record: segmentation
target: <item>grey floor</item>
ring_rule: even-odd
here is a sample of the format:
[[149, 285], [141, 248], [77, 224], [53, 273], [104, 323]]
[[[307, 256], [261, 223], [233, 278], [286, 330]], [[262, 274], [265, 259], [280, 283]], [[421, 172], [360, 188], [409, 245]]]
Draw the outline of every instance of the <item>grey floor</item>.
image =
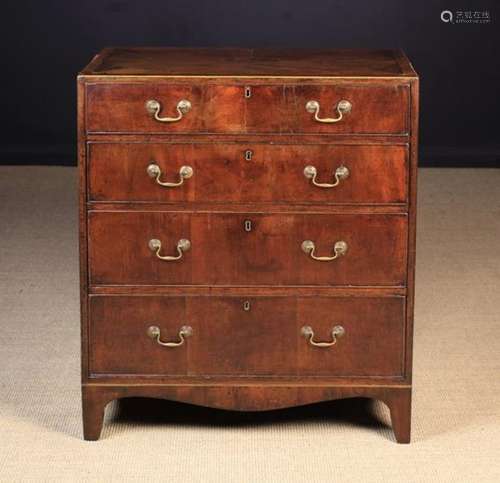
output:
[[79, 321], [77, 243], [77, 181], [75, 168], [23, 167], [0, 167], [0, 481], [188, 481], [192, 482], [407, 481], [500, 481], [500, 170], [420, 169], [414, 376], [413, 442], [408, 447], [394, 444], [387, 411], [383, 404], [354, 400], [252, 415], [214, 411], [161, 401], [133, 400], [109, 406], [101, 442], [91, 443], [82, 441], [79, 378]]

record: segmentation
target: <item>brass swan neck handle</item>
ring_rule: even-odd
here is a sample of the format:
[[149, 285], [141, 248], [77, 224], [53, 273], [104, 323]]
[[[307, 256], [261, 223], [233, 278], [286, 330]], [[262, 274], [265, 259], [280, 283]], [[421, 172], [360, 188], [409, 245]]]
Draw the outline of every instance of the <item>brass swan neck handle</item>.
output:
[[159, 114], [162, 109], [162, 107], [159, 101], [155, 99], [151, 99], [146, 102], [145, 106], [146, 110], [156, 121], [166, 123], [178, 122], [182, 119], [184, 115], [190, 111], [192, 106], [190, 101], [185, 99], [180, 100], [177, 104], [176, 108], [178, 115], [175, 117], [160, 117]]
[[185, 342], [185, 338], [192, 336], [193, 331], [192, 327], [188, 326], [182, 326], [178, 332], [179, 342], [165, 342], [160, 339], [161, 335], [161, 329], [157, 326], [150, 326], [147, 330], [147, 335], [154, 340], [160, 345], [166, 347], [172, 348], [182, 346]]
[[351, 112], [352, 106], [351, 102], [347, 100], [342, 100], [337, 103], [336, 108], [337, 113], [337, 117], [333, 118], [323, 118], [319, 117], [320, 104], [317, 100], [311, 100], [306, 103], [305, 109], [306, 107], [307, 112], [314, 114], [314, 120], [321, 123], [335, 123], [339, 122], [343, 119], [344, 115]]
[[313, 259], [319, 261], [332, 261], [346, 254], [348, 247], [347, 243], [342, 240], [335, 242], [334, 247], [334, 256], [316, 256], [315, 253], [316, 246], [314, 242], [310, 240], [304, 240], [301, 246], [302, 250], [307, 254]]
[[313, 185], [322, 188], [333, 188], [339, 185], [341, 181], [346, 179], [349, 177], [350, 173], [349, 169], [342, 165], [336, 168], [334, 173], [334, 177], [335, 181], [332, 183], [321, 183], [317, 181], [317, 170], [315, 166], [309, 165], [304, 168], [303, 174], [306, 178], [311, 179]]
[[173, 261], [180, 260], [183, 256], [184, 252], [188, 251], [191, 247], [191, 242], [187, 239], [180, 239], [177, 243], [176, 248], [178, 254], [174, 256], [162, 255], [160, 253], [162, 246], [162, 242], [158, 239], [151, 239], [148, 244], [150, 250], [155, 252], [156, 257], [162, 260], [167, 261]]
[[147, 173], [149, 177], [153, 178], [158, 185], [165, 187], [177, 187], [183, 184], [185, 179], [189, 179], [193, 176], [194, 172], [193, 168], [190, 166], [182, 166], [179, 170], [179, 182], [167, 182], [159, 180], [162, 174], [161, 168], [155, 163], [153, 162], [147, 166]]
[[322, 342], [314, 340], [314, 332], [311, 326], [303, 326], [301, 330], [302, 335], [304, 335], [310, 344], [316, 347], [320, 347], [324, 348], [334, 346], [337, 342], [338, 338], [342, 337], [345, 333], [344, 327], [338, 325], [333, 327], [331, 332], [332, 336], [332, 340], [328, 342]]

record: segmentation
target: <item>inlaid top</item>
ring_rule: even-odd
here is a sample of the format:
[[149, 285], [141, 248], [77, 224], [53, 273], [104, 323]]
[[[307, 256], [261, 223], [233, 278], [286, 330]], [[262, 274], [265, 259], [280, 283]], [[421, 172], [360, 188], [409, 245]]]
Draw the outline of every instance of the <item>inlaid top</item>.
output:
[[403, 52], [399, 50], [370, 50], [336, 49], [332, 50], [286, 49], [195, 48], [180, 48], [146, 47], [144, 48], [107, 48], [97, 55], [81, 73], [83, 75], [106, 76], [154, 76], [201, 77], [290, 77], [301, 78], [324, 77], [418, 77], [411, 64]]

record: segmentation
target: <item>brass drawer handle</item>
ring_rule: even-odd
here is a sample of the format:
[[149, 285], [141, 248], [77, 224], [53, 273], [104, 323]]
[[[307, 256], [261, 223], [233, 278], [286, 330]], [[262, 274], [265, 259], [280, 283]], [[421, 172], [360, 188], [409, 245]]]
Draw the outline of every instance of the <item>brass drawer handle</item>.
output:
[[305, 177], [312, 180], [312, 184], [318, 187], [323, 188], [331, 188], [335, 187], [339, 185], [340, 181], [348, 178], [350, 173], [348, 168], [344, 166], [340, 166], [336, 169], [334, 174], [335, 182], [333, 183], [320, 183], [316, 181], [317, 173], [317, 169], [313, 166], [309, 165], [305, 167], [303, 172]]
[[161, 110], [161, 105], [159, 101], [153, 99], [147, 101], [145, 105], [147, 111], [156, 121], [169, 123], [174, 122], [180, 121], [183, 117], [192, 107], [190, 101], [183, 99], [178, 102], [176, 108], [178, 115], [175, 117], [160, 117], [159, 113]]
[[147, 168], [147, 172], [148, 176], [155, 179], [156, 183], [164, 187], [177, 187], [182, 185], [185, 179], [188, 179], [192, 177], [194, 172], [193, 168], [190, 166], [182, 166], [179, 170], [179, 178], [180, 178], [178, 182], [164, 182], [160, 181], [161, 173], [162, 175], [161, 168], [155, 163], [151, 163]]
[[342, 337], [345, 333], [345, 329], [342, 326], [338, 325], [333, 327], [331, 334], [332, 334], [332, 342], [320, 342], [314, 341], [314, 332], [311, 326], [303, 326], [301, 330], [302, 335], [304, 335], [310, 344], [317, 347], [331, 347], [337, 343], [338, 338]]
[[337, 103], [336, 108], [338, 116], [334, 118], [319, 118], [320, 103], [315, 100], [311, 100], [306, 103], [306, 110], [311, 113], [314, 113], [314, 118], [317, 122], [326, 123], [335, 123], [340, 121], [343, 119], [343, 115], [349, 113], [352, 108], [352, 104], [347, 100], [342, 100]]
[[157, 326], [150, 326], [147, 330], [147, 334], [151, 339], [156, 340], [157, 343], [162, 346], [171, 348], [176, 347], [182, 346], [184, 343], [186, 338], [191, 336], [193, 331], [190, 326], [182, 326], [179, 331], [178, 335], [180, 340], [177, 342], [164, 342], [160, 340], [161, 332], [160, 328]]
[[178, 260], [182, 258], [184, 252], [189, 250], [191, 246], [190, 240], [186, 239], [180, 239], [177, 243], [176, 248], [179, 255], [173, 256], [164, 256], [160, 255], [162, 244], [160, 240], [156, 239], [151, 239], [148, 245], [151, 251], [155, 252], [156, 257], [162, 260], [167, 261], [174, 261]]
[[302, 243], [301, 247], [304, 252], [310, 255], [311, 258], [318, 261], [331, 261], [336, 259], [340, 256], [342, 256], [346, 254], [348, 247], [347, 243], [341, 240], [334, 243], [334, 256], [330, 257], [322, 256], [316, 256], [314, 253], [316, 247], [314, 242], [310, 240], [306, 240]]

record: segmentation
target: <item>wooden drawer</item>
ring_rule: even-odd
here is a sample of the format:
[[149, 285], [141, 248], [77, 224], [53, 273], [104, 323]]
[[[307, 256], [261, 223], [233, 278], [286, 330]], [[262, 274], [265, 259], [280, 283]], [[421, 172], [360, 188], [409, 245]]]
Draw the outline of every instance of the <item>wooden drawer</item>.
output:
[[[267, 214], [247, 213], [141, 212], [137, 211], [89, 212], [89, 267], [91, 284], [242, 285], [306, 285], [401, 286], [405, 285], [407, 246], [407, 215], [348, 215], [271, 213]], [[301, 248], [304, 240], [312, 240], [316, 245], [315, 256], [332, 256], [335, 243], [343, 241], [347, 246], [347, 252], [332, 261], [316, 261]], [[166, 261], [159, 259], [149, 245], [151, 239], [160, 240], [162, 246], [158, 253], [162, 256], [173, 256], [177, 254], [176, 247], [180, 239], [190, 239], [191, 247], [177, 261]]]
[[[406, 84], [369, 85], [365, 84], [291, 85], [252, 85], [174, 84], [159, 83], [102, 83], [88, 84], [86, 88], [86, 130], [91, 133], [266, 133], [304, 133], [403, 134], [408, 132], [409, 98], [409, 88]], [[145, 105], [150, 99], [158, 102], [157, 116], [170, 118], [179, 116], [178, 103], [184, 100], [189, 101], [191, 107], [177, 122], [161, 122], [154, 118], [155, 110], [149, 112]], [[325, 123], [315, 119], [316, 113], [319, 119], [340, 117], [339, 104], [342, 100], [350, 102], [351, 108], [339, 122]], [[318, 101], [317, 113], [306, 109], [308, 101]]]
[[[347, 85], [341, 84], [337, 85], [306, 85], [294, 87], [295, 117], [297, 123], [294, 132], [329, 134], [338, 133], [370, 134], [368, 133], [403, 134], [408, 132], [409, 110], [409, 87], [404, 85], [383, 86], [351, 84]], [[319, 108], [316, 113], [320, 119], [327, 118], [338, 118], [340, 113], [338, 111], [339, 103], [344, 100], [351, 104], [350, 112], [345, 113], [340, 121], [333, 123], [325, 123], [314, 120], [315, 113], [310, 113], [305, 108], [308, 102], [317, 101]]]
[[[354, 203], [406, 203], [408, 190], [407, 173], [408, 148], [402, 145], [344, 145], [340, 144], [310, 145], [283, 145], [223, 143], [217, 144], [180, 143], [176, 144], [158, 143], [90, 143], [88, 147], [89, 153], [89, 200], [95, 201], [206, 202], [290, 202], [331, 204]], [[338, 186], [328, 188], [315, 186], [311, 178], [304, 175], [305, 166], [315, 166], [317, 174], [314, 182], [336, 184], [335, 171], [340, 175]], [[193, 176], [183, 179], [179, 173], [182, 166], [190, 166]], [[152, 165], [158, 166], [161, 176], [149, 177], [147, 168]], [[157, 179], [161, 182], [177, 183], [182, 180], [182, 185], [167, 187], [158, 184]], [[343, 167], [348, 169], [348, 177], [342, 177]]]
[[[287, 129], [288, 121], [285, 97], [285, 89], [281, 86], [260, 85], [252, 88], [252, 103], [245, 98], [245, 86], [170, 84], [158, 83], [156, 84], [91, 84], [87, 86], [87, 131], [92, 132], [144, 133], [226, 133], [253, 132], [280, 132]], [[147, 100], [157, 100], [161, 106], [159, 117], [174, 117], [178, 115], [176, 107], [180, 100], [189, 100], [191, 109], [183, 115], [181, 120], [176, 122], [158, 122], [146, 109]], [[273, 112], [273, 116], [262, 116], [262, 108]]]
[[[225, 375], [248, 376], [262, 375], [277, 376], [294, 376], [397, 377], [403, 375], [404, 331], [405, 304], [403, 297], [374, 298], [370, 297], [323, 297], [263, 296], [246, 298], [242, 297], [164, 296], [91, 296], [90, 301], [89, 356], [90, 373], [94, 375], [158, 375], [221, 376]], [[191, 333], [180, 347], [166, 347], [158, 344], [157, 339], [148, 336], [148, 328], [157, 326], [160, 330], [160, 342], [180, 342], [179, 331], [183, 326], [191, 327]], [[335, 344], [328, 347], [314, 347], [302, 332], [303, 326], [310, 326], [314, 333], [313, 342], [333, 342], [332, 329], [339, 326], [345, 331]]]

